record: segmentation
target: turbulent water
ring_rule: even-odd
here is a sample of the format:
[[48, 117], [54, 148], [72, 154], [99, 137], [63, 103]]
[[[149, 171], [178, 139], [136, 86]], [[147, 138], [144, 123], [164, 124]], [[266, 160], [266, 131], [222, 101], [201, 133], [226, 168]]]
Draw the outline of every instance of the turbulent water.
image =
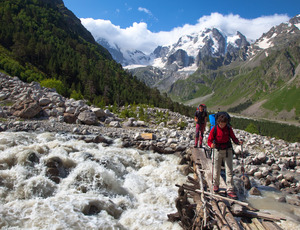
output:
[[[187, 179], [178, 170], [178, 157], [174, 155], [161, 155], [152, 152], [121, 148], [121, 141], [116, 140], [114, 144], [109, 146], [81, 141], [67, 134], [50, 133], [2, 132], [0, 137], [0, 229], [181, 229], [177, 223], [172, 223], [167, 220], [167, 214], [176, 212], [175, 204], [178, 188], [174, 185], [184, 183]], [[48, 159], [57, 159], [58, 156], [61, 161], [60, 182], [56, 183], [49, 178], [47, 165]]]

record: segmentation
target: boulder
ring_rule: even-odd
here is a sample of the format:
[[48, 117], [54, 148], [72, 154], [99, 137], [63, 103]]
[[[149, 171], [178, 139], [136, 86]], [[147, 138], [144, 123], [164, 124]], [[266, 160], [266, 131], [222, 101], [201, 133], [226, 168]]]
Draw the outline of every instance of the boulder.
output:
[[89, 110], [85, 110], [85, 111], [79, 113], [78, 118], [79, 121], [87, 125], [95, 125], [99, 122], [98, 121], [96, 114], [93, 111]]
[[77, 117], [73, 114], [69, 113], [65, 113], [63, 114], [64, 120], [65, 122], [71, 124], [75, 124], [77, 119]]
[[249, 192], [250, 195], [260, 196], [261, 194], [261, 193], [258, 189], [257, 187], [252, 187]]
[[29, 119], [34, 117], [42, 111], [42, 109], [38, 102], [29, 98], [28, 98], [24, 100], [16, 103], [12, 106], [11, 111], [13, 115], [19, 117]]

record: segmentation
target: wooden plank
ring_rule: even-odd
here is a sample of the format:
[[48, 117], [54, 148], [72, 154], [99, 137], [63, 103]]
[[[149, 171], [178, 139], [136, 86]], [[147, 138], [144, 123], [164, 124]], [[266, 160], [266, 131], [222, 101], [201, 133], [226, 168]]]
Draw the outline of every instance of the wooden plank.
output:
[[251, 230], [259, 230], [253, 222], [249, 222], [251, 223], [248, 223], [248, 227], [249, 226]]
[[257, 218], [252, 218], [252, 221], [256, 226], [259, 230], [265, 230], [264, 226], [263, 226]]
[[151, 133], [142, 133], [141, 136], [144, 140], [153, 140], [153, 134]]
[[277, 217], [273, 215], [261, 212], [254, 212], [246, 210], [245, 210], [242, 215], [246, 217], [255, 218], [262, 218], [260, 219], [275, 221], [286, 220], [285, 218], [281, 217]]
[[251, 230], [251, 229], [247, 222], [246, 222], [242, 219], [241, 218], [240, 223], [245, 230]]
[[[206, 157], [206, 155], [204, 149], [200, 148], [196, 148], [192, 149], [192, 157], [193, 161], [197, 164], [201, 164], [202, 168], [205, 171], [205, 175], [206, 181], [209, 187], [209, 189], [211, 189], [213, 185], [212, 184], [212, 160]], [[227, 187], [226, 184], [223, 178], [221, 176], [220, 178], [220, 189], [225, 189], [226, 191]]]
[[223, 216], [219, 209], [219, 208], [215, 200], [211, 200], [211, 202], [212, 208], [216, 215], [217, 220], [217, 224], [220, 230], [221, 229], [228, 229], [230, 230], [231, 228], [230, 229], [229, 225], [226, 220]]
[[270, 221], [263, 220], [262, 223], [262, 224], [266, 230], [282, 230], [282, 228], [275, 223]]
[[240, 226], [239, 225], [234, 217], [230, 211], [227, 206], [224, 202], [218, 202], [218, 207], [219, 205], [220, 210], [224, 210], [222, 214], [231, 228], [231, 229], [236, 230], [241, 230]]
[[203, 191], [196, 189], [195, 192], [202, 193], [202, 191], [205, 195], [209, 195], [211, 196], [219, 199], [220, 200], [224, 200], [236, 203], [244, 206], [249, 207], [249, 204], [248, 203], [237, 200], [236, 200], [226, 197], [221, 196], [217, 194], [212, 194], [208, 192], [204, 191]]

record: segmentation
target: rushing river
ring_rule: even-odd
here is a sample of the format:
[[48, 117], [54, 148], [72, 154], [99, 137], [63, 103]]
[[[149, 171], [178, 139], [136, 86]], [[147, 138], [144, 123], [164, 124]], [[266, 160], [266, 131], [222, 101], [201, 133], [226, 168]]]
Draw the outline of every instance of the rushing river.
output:
[[[49, 133], [1, 132], [0, 138], [0, 229], [176, 229], [182, 229], [177, 223], [172, 223], [167, 220], [167, 214], [176, 212], [175, 204], [178, 188], [174, 185], [186, 182], [186, 177], [182, 175], [178, 169], [179, 158], [174, 155], [162, 155], [148, 151], [142, 151], [135, 149], [121, 148], [121, 141], [115, 140], [114, 144], [109, 146], [81, 141], [68, 134]], [[47, 164], [49, 159], [58, 159], [62, 161], [59, 170], [60, 182], [56, 183], [50, 179]]]

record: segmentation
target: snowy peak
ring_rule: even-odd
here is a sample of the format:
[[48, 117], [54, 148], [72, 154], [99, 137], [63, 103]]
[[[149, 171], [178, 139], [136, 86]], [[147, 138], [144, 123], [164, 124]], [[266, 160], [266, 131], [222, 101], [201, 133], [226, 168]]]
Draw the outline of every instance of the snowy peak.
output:
[[252, 56], [259, 52], [259, 51], [283, 45], [287, 42], [286, 38], [288, 35], [288, 41], [292, 41], [294, 36], [295, 37], [299, 36], [300, 32], [300, 15], [297, 15], [285, 23], [281, 23], [280, 25], [273, 27], [266, 33], [265, 33], [253, 44], [252, 45], [250, 51], [252, 52], [248, 55]]
[[208, 28], [198, 33], [194, 33], [189, 35], [185, 35], [179, 38], [177, 42], [170, 46], [160, 46], [153, 52], [152, 56], [154, 59], [152, 65], [159, 68], [166, 68], [175, 71], [181, 70], [194, 71], [198, 68], [202, 59], [207, 58], [219, 58], [223, 59], [219, 63], [224, 63], [225, 58], [227, 51], [230, 57], [225, 63], [226, 64], [239, 58], [238, 53], [239, 50], [244, 47], [249, 46], [249, 42], [247, 42], [246, 38], [239, 32], [233, 36], [227, 36], [219, 30], [215, 28]]
[[155, 67], [168, 69], [174, 71], [182, 70], [195, 71], [198, 67], [201, 60], [207, 56], [217, 58], [224, 57], [228, 51], [231, 55], [231, 59], [228, 63], [237, 58], [236, 52], [243, 47], [249, 45], [245, 37], [239, 32], [235, 35], [231, 36], [227, 36], [219, 30], [215, 28], [209, 28], [198, 32], [180, 37], [176, 43], [166, 46], [159, 46], [149, 55], [145, 55], [142, 51], [134, 50], [128, 50], [119, 48], [117, 44], [112, 45], [104, 39], [99, 39], [98, 42], [107, 49], [108, 49], [114, 59], [126, 68], [130, 68], [129, 66], [141, 66], [151, 65]]

